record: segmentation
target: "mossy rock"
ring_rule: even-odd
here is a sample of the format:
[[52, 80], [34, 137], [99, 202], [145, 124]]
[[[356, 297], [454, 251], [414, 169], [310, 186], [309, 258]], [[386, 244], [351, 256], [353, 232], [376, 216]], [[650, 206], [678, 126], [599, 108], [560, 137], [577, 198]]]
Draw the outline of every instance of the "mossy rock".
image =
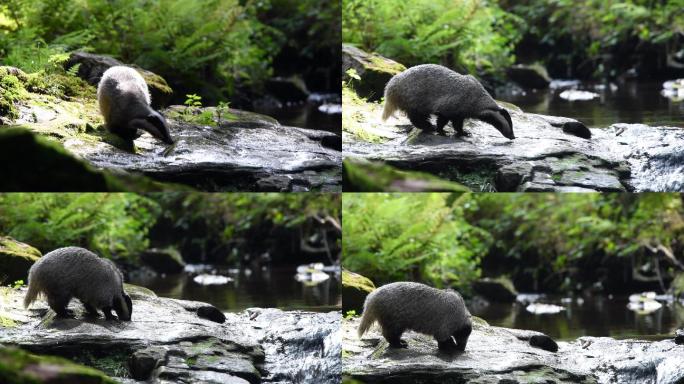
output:
[[[342, 44], [342, 57], [343, 63], [342, 68], [344, 81], [351, 82], [354, 89], [360, 96], [366, 98], [370, 101], [375, 101], [379, 100], [383, 97], [385, 84], [395, 75], [405, 70], [405, 66], [392, 60], [376, 54], [367, 53], [352, 45], [348, 44]], [[361, 79], [352, 79], [347, 72], [350, 69], [354, 69]]]
[[100, 371], [92, 368], [77, 364], [60, 357], [34, 355], [17, 348], [0, 347], [0, 376], [3, 384], [55, 383], [108, 384], [116, 384], [116, 381], [110, 378]]
[[509, 277], [502, 276], [497, 278], [483, 278], [476, 281], [473, 285], [473, 290], [479, 295], [490, 301], [497, 302], [515, 302], [518, 293]]
[[424, 172], [399, 170], [391, 166], [378, 162], [373, 162], [357, 158], [348, 158], [343, 161], [343, 187], [345, 191], [360, 192], [466, 192], [471, 190], [458, 183], [442, 179], [436, 176]]
[[520, 64], [514, 65], [506, 70], [507, 76], [513, 81], [522, 87], [528, 89], [543, 89], [548, 88], [551, 80], [545, 67], [540, 64], [533, 64], [529, 65]]
[[[137, 192], [158, 191], [168, 188], [177, 190], [179, 186], [171, 184], [167, 186], [142, 176], [126, 174], [116, 175], [106, 171], [100, 171], [85, 162], [74, 157], [58, 143], [51, 141], [24, 128], [18, 127], [0, 127], [0, 174], [4, 179], [1, 184], [0, 190], [4, 192], [68, 192], [89, 191], [102, 192], [133, 191]], [[184, 187], [180, 189], [191, 189]]]
[[[18, 76], [13, 73], [18, 73], [11, 70], [12, 67], [0, 67], [0, 116], [4, 120], [0, 120], [0, 125], [7, 119], [13, 120], [19, 117], [19, 111], [17, 107], [17, 103], [28, 98], [28, 93], [21, 79], [20, 80], [21, 75]], [[25, 79], [25, 74], [23, 76]]]
[[684, 273], [678, 273], [673, 280], [671, 284], [672, 291], [674, 296], [678, 298], [680, 298], [684, 297]]
[[4, 278], [4, 283], [13, 283], [14, 281], [21, 280], [27, 281], [28, 271], [33, 264], [42, 256], [41, 252], [37, 249], [27, 244], [18, 241], [10, 237], [0, 237], [0, 264], [3, 268], [0, 272], [0, 284]]
[[376, 288], [371, 280], [359, 274], [343, 269], [342, 272], [342, 311], [344, 315], [349, 311], [353, 310], [358, 314], [362, 313], [364, 303], [366, 296]]
[[153, 248], [147, 250], [140, 255], [140, 260], [158, 273], [179, 273], [183, 271], [185, 267], [185, 264], [179, 251], [170, 247], [162, 249]]

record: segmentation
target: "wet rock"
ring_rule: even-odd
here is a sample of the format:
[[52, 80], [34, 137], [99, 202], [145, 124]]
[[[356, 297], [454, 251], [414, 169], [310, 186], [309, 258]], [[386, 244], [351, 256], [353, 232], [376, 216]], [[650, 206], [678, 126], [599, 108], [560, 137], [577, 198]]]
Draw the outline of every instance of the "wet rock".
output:
[[[349, 44], [342, 44], [342, 69], [344, 81], [352, 81], [354, 89], [360, 96], [366, 98], [371, 101], [376, 101], [383, 97], [385, 84], [395, 75], [405, 70], [406, 67], [394, 61], [376, 54], [371, 54], [363, 51]], [[360, 78], [352, 80], [347, 72], [350, 69], [354, 69], [356, 73]]]
[[201, 274], [194, 277], [193, 281], [201, 285], [224, 285], [230, 282], [234, 281], [234, 279], [230, 277], [226, 276], [210, 274]]
[[510, 279], [505, 277], [500, 277], [495, 279], [491, 278], [482, 278], [476, 281], [473, 285], [473, 289], [477, 294], [482, 296], [489, 301], [510, 303], [515, 302], [518, 293], [515, 289]]
[[0, 378], [4, 384], [32, 383], [55, 384], [73, 383], [104, 384], [113, 384], [118, 383], [98, 370], [74, 363], [66, 359], [52, 356], [41, 356], [28, 353], [18, 348], [9, 348], [0, 346]]
[[354, 108], [353, 121], [346, 122], [343, 134], [343, 151], [345, 159], [381, 162], [402, 170], [427, 172], [447, 180], [462, 183], [474, 190], [491, 190], [503, 192], [548, 191], [565, 192], [684, 191], [684, 160], [684, 129], [671, 127], [654, 127], [637, 124], [618, 124], [602, 129], [590, 129], [591, 139], [587, 140], [574, 135], [586, 136], [580, 130], [573, 135], [563, 132], [563, 128], [569, 126], [582, 127], [581, 123], [573, 119], [524, 113], [508, 108], [512, 117], [516, 139], [508, 140], [491, 126], [477, 120], [466, 120], [465, 129], [471, 136], [455, 137], [450, 125], [446, 126], [447, 136], [423, 132], [413, 127], [406, 117], [401, 116], [381, 122], [381, 105], [356, 101], [350, 108]]
[[403, 171], [379, 162], [371, 162], [363, 159], [353, 158], [348, 158], [343, 161], [343, 176], [344, 190], [352, 192], [380, 192], [385, 191], [390, 192], [461, 192], [470, 191], [467, 187], [457, 183], [449, 181], [427, 173], [414, 171]]
[[684, 357], [684, 351], [671, 340], [654, 342], [634, 340], [618, 340], [607, 338], [584, 337], [570, 342], [558, 342], [558, 352], [554, 353], [530, 345], [530, 341], [538, 332], [515, 330], [489, 326], [483, 322], [474, 321], [473, 329], [465, 351], [457, 354], [444, 354], [437, 350], [431, 337], [412, 332], [405, 333], [404, 338], [409, 344], [409, 349], [391, 349], [375, 327], [360, 340], [356, 335], [359, 319], [343, 320], [342, 331], [344, 349], [342, 375], [368, 383], [434, 383], [459, 382], [496, 383], [659, 383], [675, 384], [684, 380], [684, 370], [676, 363]]
[[524, 88], [531, 89], [543, 89], [548, 88], [551, 81], [546, 69], [540, 64], [527, 65], [519, 64], [511, 67], [506, 70], [507, 76], [513, 81]]
[[151, 347], [139, 350], [133, 353], [129, 361], [130, 372], [132, 377], [136, 380], [142, 381], [147, 380], [151, 377], [153, 371], [163, 362], [166, 355], [166, 350], [162, 347]]
[[342, 272], [342, 295], [344, 299], [342, 303], [342, 310], [345, 314], [349, 311], [353, 310], [358, 314], [362, 313], [364, 303], [366, 296], [376, 288], [371, 280], [359, 274], [343, 269]]
[[10, 237], [0, 236], [0, 264], [2, 268], [0, 271], [0, 284], [10, 284], [18, 280], [27, 281], [28, 271], [33, 264], [42, 256], [41, 252], [37, 249], [27, 244], [18, 241]]
[[202, 318], [215, 322], [220, 323], [224, 323], [226, 319], [225, 315], [217, 308], [208, 304], [207, 306], [203, 306], [197, 309], [197, 315]]
[[274, 96], [279, 100], [287, 102], [301, 102], [307, 100], [310, 93], [307, 88], [304, 80], [297, 76], [292, 76], [287, 78], [281, 77], [270, 78], [265, 84], [267, 92]]
[[611, 144], [611, 149], [617, 157], [626, 159], [631, 173], [629, 182], [637, 192], [654, 191], [662, 192], [667, 191], [675, 191], [680, 192], [684, 191], [684, 138], [684, 129], [675, 127], [654, 127], [641, 124], [614, 124], [606, 130], [608, 143]]
[[136, 68], [147, 82], [150, 93], [153, 107], [157, 109], [167, 104], [173, 93], [173, 91], [165, 80], [161, 76], [157, 75], [152, 72], [131, 64], [125, 64], [109, 56], [94, 54], [83, 52], [73, 52], [64, 64], [64, 69], [69, 69], [75, 65], [79, 65], [77, 75], [92, 85], [97, 86], [102, 75], [106, 70], [113, 66], [125, 65]]
[[572, 121], [563, 123], [562, 128], [563, 132], [577, 136], [586, 139], [591, 139], [591, 132], [585, 125], [580, 122], [576, 121]]
[[540, 348], [547, 351], [554, 352], [558, 352], [558, 346], [556, 342], [547, 335], [534, 335], [530, 337], [529, 342], [531, 346]]
[[675, 344], [680, 345], [684, 344], [684, 329], [679, 329], [675, 330], [675, 339], [674, 337]]
[[180, 253], [177, 249], [169, 248], [161, 249], [157, 248], [153, 248], [147, 250], [140, 254], [140, 259], [143, 263], [159, 273], [178, 273], [183, 272], [185, 265]]
[[[258, 114], [230, 109], [224, 112], [221, 120], [216, 127], [180, 121], [183, 107], [173, 107], [166, 112], [171, 135], [177, 142], [169, 148], [145, 133], [135, 141], [135, 153], [103, 142], [93, 144], [77, 138], [65, 142], [66, 148], [100, 168], [120, 170], [129, 173], [140, 173], [161, 181], [186, 184], [205, 190], [291, 191], [296, 189], [311, 190], [341, 190], [341, 152], [326, 147], [321, 144], [323, 138], [335, 134], [315, 131], [304, 133], [305, 129], [282, 126], [272, 118]], [[214, 114], [215, 108], [204, 108], [200, 111]]]
[[139, 175], [134, 175], [112, 171], [105, 171], [97, 170], [86, 162], [77, 158], [56, 143], [34, 134], [27, 129], [14, 127], [0, 129], [0, 173], [4, 179], [0, 186], [0, 190], [4, 192], [77, 192], [135, 191], [139, 192], [158, 191], [170, 188], [177, 190], [186, 188], [175, 185], [164, 186]]
[[529, 312], [537, 315], [554, 314], [558, 313], [566, 309], [564, 307], [552, 304], [540, 303], [532, 303], [527, 305], [525, 309]]
[[225, 314], [227, 320], [222, 324], [200, 318], [196, 314], [206, 303], [159, 298], [148, 290], [126, 285], [125, 289], [132, 297], [135, 309], [130, 322], [111, 321], [83, 316], [85, 311], [81, 304], [74, 300], [69, 307], [77, 315], [73, 319], [56, 319], [43, 300], [38, 300], [29, 311], [23, 308], [22, 301], [26, 290], [0, 288], [0, 305], [5, 313], [11, 314], [16, 324], [12, 327], [0, 327], [0, 345], [19, 347], [30, 352], [58, 355], [85, 362], [88, 366], [101, 366], [104, 372], [122, 382], [133, 382], [128, 377], [151, 382], [170, 383], [225, 382], [248, 383], [302, 382], [339, 383], [341, 345], [339, 333], [340, 312], [333, 312], [325, 314], [255, 308], [244, 312]]
[[263, 377], [263, 382], [274, 383], [339, 383], [341, 375], [341, 361], [340, 357], [342, 353], [341, 332], [341, 314], [337, 312], [324, 313], [312, 315], [303, 312], [293, 311], [284, 316], [284, 312], [276, 309], [253, 309], [246, 311], [252, 313], [251, 329], [255, 331], [254, 338], [263, 346], [265, 353], [264, 369], [269, 373]]

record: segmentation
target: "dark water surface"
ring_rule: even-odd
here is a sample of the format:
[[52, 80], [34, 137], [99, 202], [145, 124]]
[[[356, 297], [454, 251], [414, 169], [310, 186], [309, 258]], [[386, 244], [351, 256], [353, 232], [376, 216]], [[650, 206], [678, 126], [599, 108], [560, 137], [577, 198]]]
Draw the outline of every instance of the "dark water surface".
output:
[[615, 297], [611, 299], [602, 296], [585, 298], [581, 305], [575, 300], [571, 303], [561, 303], [561, 297], [550, 296], [538, 302], [563, 306], [567, 309], [557, 314], [536, 315], [525, 310], [526, 305], [518, 303], [512, 304], [491, 303], [488, 307], [480, 309], [471, 307], [472, 314], [484, 319], [491, 325], [510, 328], [525, 329], [540, 331], [558, 340], [572, 340], [582, 336], [607, 336], [616, 338], [657, 339], [670, 338], [674, 337], [674, 330], [684, 326], [684, 307], [680, 304], [665, 304], [656, 312], [646, 315], [640, 315], [627, 309], [628, 297]]
[[502, 94], [497, 95], [497, 99], [515, 104], [526, 112], [568, 117], [579, 120], [591, 127], [607, 127], [615, 123], [641, 123], [656, 126], [669, 126], [684, 127], [684, 102], [674, 102], [661, 95], [662, 82], [626, 82], [618, 85], [616, 90], [597, 90], [590, 84], [580, 84], [579, 89], [598, 93], [601, 97], [586, 101], [568, 101], [560, 98], [561, 89], [550, 90], [526, 91], [525, 95]]
[[223, 285], [210, 285], [204, 286], [193, 282], [194, 275], [185, 273], [163, 277], [159, 276], [131, 276], [130, 283], [152, 289], [158, 296], [179, 299], [202, 301], [210, 303], [223, 311], [234, 312], [240, 311], [250, 307], [277, 308], [285, 310], [302, 310], [320, 312], [327, 312], [341, 309], [341, 303], [340, 282], [333, 276], [329, 279], [312, 287], [308, 287], [294, 279], [295, 273], [294, 268], [271, 268], [250, 273], [243, 270], [237, 273], [226, 275], [236, 280]]
[[331, 108], [334, 107], [341, 107], [341, 96], [336, 94], [312, 94], [309, 101], [290, 105], [284, 105], [279, 108], [269, 105], [262, 106], [254, 109], [255, 112], [268, 115], [279, 121], [281, 125], [328, 131], [341, 134], [341, 113], [328, 113], [321, 111], [319, 107], [324, 104]]

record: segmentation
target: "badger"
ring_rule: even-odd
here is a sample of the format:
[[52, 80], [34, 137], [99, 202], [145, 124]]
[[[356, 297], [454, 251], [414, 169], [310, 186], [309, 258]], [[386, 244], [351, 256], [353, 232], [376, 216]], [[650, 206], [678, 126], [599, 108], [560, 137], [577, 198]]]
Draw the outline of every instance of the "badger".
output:
[[98, 316], [98, 309], [102, 310], [107, 320], [114, 320], [111, 310], [114, 310], [120, 320], [130, 321], [132, 312], [132, 300], [123, 290], [123, 277], [121, 272], [110, 260], [99, 257], [89, 250], [78, 247], [66, 247], [54, 250], [46, 254], [33, 264], [29, 271], [28, 282], [28, 291], [24, 300], [24, 306], [27, 307], [42, 293], [47, 297], [48, 305], [60, 317], [68, 317], [67, 307], [72, 298], [77, 298], [83, 303], [88, 313], [94, 316]]
[[401, 340], [401, 336], [406, 329], [433, 336], [437, 341], [440, 350], [465, 350], [468, 339], [472, 329], [470, 314], [465, 305], [463, 298], [456, 291], [436, 289], [420, 283], [410, 282], [397, 282], [382, 286], [369, 294], [366, 298], [358, 333], [360, 338], [376, 320], [382, 328], [382, 334], [392, 348], [407, 348], [407, 343]]
[[144, 130], [165, 143], [173, 145], [173, 140], [170, 135], [167, 122], [161, 114], [151, 108], [151, 101], [149, 91], [146, 83], [142, 76], [134, 69], [126, 66], [113, 66], [105, 71], [98, 85], [97, 94], [100, 111], [104, 117], [106, 126], [109, 131], [129, 141], [135, 140], [139, 136], [138, 129]]
[[426, 64], [412, 67], [392, 77], [385, 87], [384, 96], [385, 101], [382, 119], [386, 120], [398, 110], [404, 111], [413, 125], [424, 131], [434, 131], [435, 128], [430, 121], [430, 115], [437, 115], [436, 129], [439, 133], [444, 134], [443, 128], [450, 120], [457, 135], [468, 135], [463, 129], [464, 119], [469, 118], [479, 119], [492, 125], [505, 137], [509, 139], [515, 139], [511, 117], [507, 111], [499, 106], [487, 92], [477, 79], [469, 75], [462, 75], [441, 65]]

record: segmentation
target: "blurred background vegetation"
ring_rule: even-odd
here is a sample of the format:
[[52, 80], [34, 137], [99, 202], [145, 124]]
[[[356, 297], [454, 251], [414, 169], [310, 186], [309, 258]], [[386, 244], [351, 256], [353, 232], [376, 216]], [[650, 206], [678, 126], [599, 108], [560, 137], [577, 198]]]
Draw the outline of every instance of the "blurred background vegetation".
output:
[[516, 62], [539, 62], [546, 65], [552, 78], [604, 79], [618, 76], [630, 68], [637, 68], [641, 77], [666, 77], [663, 70], [667, 61], [677, 57], [684, 60], [684, 0], [655, 1], [651, 0], [468, 0], [421, 0], [408, 2], [395, 0], [344, 0], [342, 40], [367, 51], [373, 51], [409, 66], [425, 63], [439, 63], [461, 72], [477, 73], [481, 76], [502, 79], [506, 67]]
[[[16, 193], [12, 194], [0, 194], [0, 234], [29, 244], [37, 248], [44, 254], [58, 247], [81, 246], [125, 264], [136, 265], [140, 253], [151, 247], [172, 247], [178, 249], [186, 261], [236, 265], [249, 262], [263, 253], [268, 253], [272, 262], [279, 265], [295, 265], [302, 262], [324, 261], [328, 263], [338, 257], [340, 232], [336, 228], [340, 220], [340, 194], [233, 193], [229, 194], [195, 193], [164, 193], [141, 195], [129, 193]], [[324, 242], [329, 246], [314, 253], [302, 251]]]
[[368, 277], [378, 285], [401, 280], [416, 280], [440, 287], [451, 286], [469, 294], [473, 282], [481, 277], [509, 276], [520, 292], [573, 292], [599, 288], [608, 292], [628, 292], [635, 289], [656, 289], [663, 283], [666, 287], [683, 268], [684, 240], [684, 197], [679, 194], [656, 193], [652, 194], [405, 194], [346, 194], [343, 201], [343, 264], [345, 268]]
[[126, 63], [136, 64], [163, 76], [175, 90], [175, 103], [182, 103], [187, 93], [200, 94], [206, 101], [227, 100], [236, 101], [262, 94], [265, 81], [274, 76], [298, 75], [305, 80], [310, 90], [316, 92], [339, 91], [340, 23], [338, 0], [240, 0], [113, 0], [5, 0], [0, 3], [0, 57], [3, 63], [31, 72], [44, 68], [51, 55], [78, 50], [111, 55]]

